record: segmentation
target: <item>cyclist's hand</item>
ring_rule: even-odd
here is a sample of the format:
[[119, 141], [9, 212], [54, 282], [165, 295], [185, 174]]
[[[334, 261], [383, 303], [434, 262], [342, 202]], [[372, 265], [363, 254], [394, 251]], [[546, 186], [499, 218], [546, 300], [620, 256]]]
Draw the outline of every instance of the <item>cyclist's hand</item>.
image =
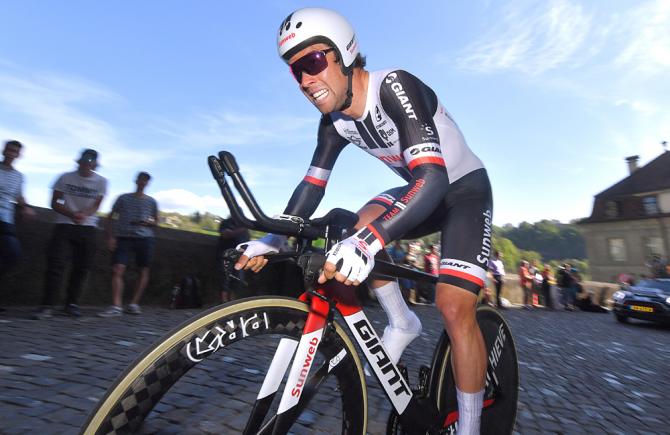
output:
[[357, 286], [367, 278], [374, 265], [374, 256], [379, 249], [375, 249], [376, 245], [381, 246], [381, 243], [374, 243], [375, 247], [371, 246], [364, 240], [368, 237], [361, 237], [361, 233], [365, 231], [369, 233], [368, 229], [363, 229], [352, 236], [338, 243], [328, 252], [325, 265], [318, 281], [321, 285], [330, 279], [334, 279], [347, 285], [353, 285]]
[[235, 265], [235, 270], [248, 270], [250, 269], [254, 272], [258, 272], [267, 264], [268, 260], [265, 256], [269, 254], [278, 253], [281, 246], [285, 238], [280, 236], [269, 234], [259, 240], [246, 242], [238, 245], [236, 248], [242, 254]]

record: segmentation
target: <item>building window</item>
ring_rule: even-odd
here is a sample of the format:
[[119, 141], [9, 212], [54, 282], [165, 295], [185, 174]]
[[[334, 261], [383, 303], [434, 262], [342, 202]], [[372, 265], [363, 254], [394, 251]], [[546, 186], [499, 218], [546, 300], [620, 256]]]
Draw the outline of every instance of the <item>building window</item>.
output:
[[607, 201], [605, 205], [605, 214], [607, 218], [616, 218], [620, 216], [621, 203], [618, 201]]
[[608, 241], [608, 247], [610, 258], [613, 261], [621, 262], [626, 261], [626, 249], [625, 242], [623, 238], [609, 238]]
[[659, 210], [658, 208], [658, 204], [656, 196], [648, 196], [643, 198], [643, 204], [644, 210], [646, 215], [653, 215], [658, 214]]
[[644, 239], [645, 245], [645, 249], [647, 256], [651, 256], [656, 255], [665, 256], [665, 251], [663, 243], [663, 239], [660, 237], [646, 237]]

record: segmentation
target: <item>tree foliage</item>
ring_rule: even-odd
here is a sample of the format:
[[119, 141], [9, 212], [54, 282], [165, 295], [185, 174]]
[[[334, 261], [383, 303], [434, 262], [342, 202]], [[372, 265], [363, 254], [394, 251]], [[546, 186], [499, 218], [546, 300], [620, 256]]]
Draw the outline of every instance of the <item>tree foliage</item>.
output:
[[507, 225], [501, 228], [496, 226], [495, 231], [496, 236], [509, 239], [520, 249], [538, 252], [545, 261], [569, 258], [582, 259], [586, 258], [585, 241], [575, 225], [569, 224], [563, 224], [554, 220], [544, 220], [531, 224], [523, 221], [518, 227]]

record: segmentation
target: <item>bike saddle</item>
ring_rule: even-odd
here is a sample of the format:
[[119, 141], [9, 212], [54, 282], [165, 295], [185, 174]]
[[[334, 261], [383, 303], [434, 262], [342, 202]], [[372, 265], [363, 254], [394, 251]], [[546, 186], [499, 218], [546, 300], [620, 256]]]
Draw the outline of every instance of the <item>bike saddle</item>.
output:
[[342, 229], [348, 229], [353, 227], [358, 221], [358, 215], [350, 211], [340, 208], [334, 208], [325, 215], [319, 218], [313, 219], [308, 222], [313, 226], [325, 228], [326, 226], [333, 227], [338, 227]]

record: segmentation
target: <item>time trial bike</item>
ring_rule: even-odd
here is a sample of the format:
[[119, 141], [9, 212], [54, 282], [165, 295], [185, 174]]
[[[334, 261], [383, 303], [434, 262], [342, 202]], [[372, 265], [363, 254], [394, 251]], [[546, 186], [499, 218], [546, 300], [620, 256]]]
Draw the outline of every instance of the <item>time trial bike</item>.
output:
[[[260, 209], [242, 176], [232, 154], [222, 151], [218, 157], [209, 156], [209, 166], [234, 219], [252, 229], [297, 237], [295, 251], [271, 255], [269, 262], [291, 262], [301, 269], [305, 291], [298, 299], [272, 296], [254, 297], [230, 302], [202, 312], [166, 334], [138, 357], [114, 382], [89, 416], [81, 432], [87, 434], [142, 433], [144, 421], [180, 383], [193, 383], [196, 369], [212, 372], [208, 387], [215, 397], [209, 398], [226, 416], [226, 431], [246, 434], [335, 433], [362, 435], [368, 433], [368, 399], [366, 378], [355, 342], [393, 406], [387, 424], [387, 434], [456, 433], [458, 422], [456, 388], [452, 372], [451, 347], [448, 335], [443, 331], [433, 352], [432, 363], [419, 369], [418, 384], [411, 388], [407, 369], [393, 363], [351, 288], [333, 281], [320, 286], [315, 282], [325, 261], [323, 251], [314, 248], [311, 242], [323, 238], [326, 249], [344, 238], [357, 221], [357, 214], [335, 208], [319, 219], [307, 220], [292, 216], [268, 217]], [[515, 425], [519, 380], [517, 354], [512, 333], [500, 313], [486, 305], [478, 305], [476, 317], [485, 339], [488, 363], [481, 426], [481, 434], [511, 434]], [[376, 261], [372, 276], [387, 279], [403, 278], [428, 283], [436, 283], [435, 276], [383, 261]], [[233, 185], [255, 219], [246, 217], [235, 196], [227, 178], [232, 179]], [[240, 254], [231, 249], [223, 255], [228, 271]], [[222, 364], [218, 369], [207, 363], [218, 359]]]

